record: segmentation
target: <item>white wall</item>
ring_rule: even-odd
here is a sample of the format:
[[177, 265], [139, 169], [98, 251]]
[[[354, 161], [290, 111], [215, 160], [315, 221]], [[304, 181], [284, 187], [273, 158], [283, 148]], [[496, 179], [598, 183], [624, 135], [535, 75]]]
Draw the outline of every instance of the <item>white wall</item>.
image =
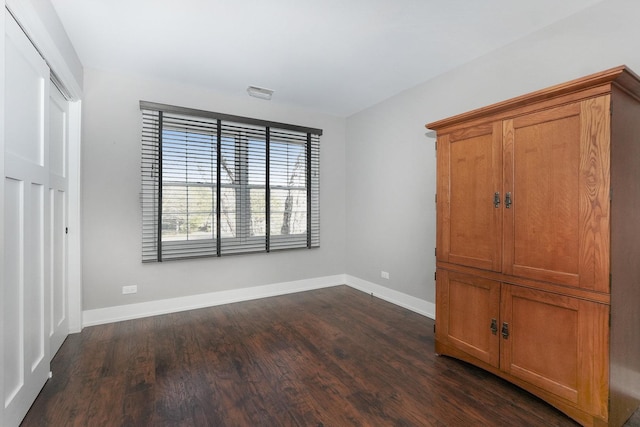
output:
[[[200, 294], [341, 274], [430, 302], [434, 302], [435, 186], [435, 161], [434, 140], [426, 136], [425, 123], [430, 122], [625, 63], [640, 73], [640, 28], [634, 21], [640, 14], [640, 3], [636, 0], [608, 0], [352, 116], [347, 120], [248, 98], [230, 98], [186, 85], [85, 69], [83, 140], [83, 270], [84, 310]], [[323, 128], [321, 202], [322, 233], [319, 251], [302, 251], [141, 265], [140, 256], [139, 157], [139, 118], [138, 103], [140, 99]], [[121, 296], [121, 286], [138, 284], [139, 294]], [[390, 280], [380, 278], [381, 269], [390, 273]]]
[[[640, 13], [640, 2], [636, 0], [608, 0], [553, 25], [352, 116], [347, 119], [347, 274], [364, 279], [430, 302], [435, 302], [434, 270], [435, 220], [434, 200], [435, 188], [435, 163], [434, 140], [426, 136], [424, 125], [430, 122], [623, 64], [640, 73], [640, 26], [636, 23]], [[379, 278], [381, 269], [390, 272], [390, 281]]]
[[[419, 97], [399, 96], [347, 119], [347, 274], [426, 300], [433, 301], [429, 292], [433, 278], [433, 260], [435, 236], [435, 206], [433, 202], [435, 183], [435, 157], [434, 144], [426, 139], [424, 103]], [[389, 280], [381, 279], [381, 270], [389, 273]]]
[[[280, 105], [275, 100], [270, 102], [248, 97], [227, 97], [195, 87], [164, 81], [89, 69], [85, 69], [83, 109], [82, 194], [83, 240], [83, 309], [87, 310], [265, 285], [341, 274], [345, 273], [345, 119]], [[140, 163], [141, 149], [141, 125], [140, 100], [157, 102], [324, 129], [321, 139], [321, 247], [316, 249], [146, 264], [141, 263]], [[138, 285], [138, 294], [121, 295], [122, 285]]]

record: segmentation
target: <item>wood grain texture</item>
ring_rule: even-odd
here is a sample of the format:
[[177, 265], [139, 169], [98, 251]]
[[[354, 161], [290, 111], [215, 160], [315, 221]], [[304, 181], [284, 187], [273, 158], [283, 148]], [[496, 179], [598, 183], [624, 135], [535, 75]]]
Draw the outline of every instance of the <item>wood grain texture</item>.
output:
[[587, 99], [581, 102], [580, 171], [580, 235], [579, 239], [581, 243], [580, 254], [580, 287], [601, 292], [609, 292], [610, 288], [608, 281], [610, 272], [610, 199], [609, 195], [611, 187], [610, 177], [611, 123], [610, 107], [611, 99], [609, 95]]
[[[435, 260], [438, 270], [447, 271], [447, 279], [458, 273], [474, 276], [468, 283], [489, 280], [501, 284], [500, 320], [515, 325], [512, 342], [500, 341], [500, 368], [475, 351], [484, 341], [466, 349], [453, 339], [454, 335], [471, 342], [474, 321], [482, 324], [487, 314], [465, 303], [474, 299], [482, 306], [483, 297], [469, 286], [452, 286], [452, 280], [438, 281], [436, 302], [437, 326], [445, 331], [436, 335], [436, 350], [480, 366], [531, 391], [585, 425], [620, 426], [640, 405], [640, 254], [640, 222], [636, 218], [640, 208], [640, 78], [623, 66], [426, 125], [452, 144], [458, 139], [481, 145], [490, 123], [500, 123], [503, 145], [503, 191], [511, 195], [512, 207], [503, 209], [503, 240], [501, 269], [495, 271], [454, 256]], [[448, 230], [438, 228], [438, 235], [467, 227], [473, 221], [454, 211], [464, 209], [464, 203], [451, 203], [446, 213], [438, 205], [438, 214], [449, 219]], [[447, 159], [446, 170], [438, 170], [438, 178], [445, 182], [455, 170], [447, 166], [466, 156], [478, 157], [479, 147], [462, 147]], [[477, 239], [483, 231], [460, 233], [459, 247], [482, 248]], [[448, 197], [465, 201], [473, 193], [474, 185], [451, 186]], [[472, 167], [460, 174], [467, 183], [477, 179], [487, 181], [486, 175]], [[451, 313], [454, 306], [463, 307], [464, 313], [455, 318]], [[451, 326], [467, 325], [460, 330], [451, 334]], [[487, 217], [481, 213], [470, 217]]]
[[500, 283], [475, 276], [457, 273], [439, 269], [437, 273], [438, 285], [438, 310], [443, 310], [439, 315], [445, 320], [437, 324], [438, 339], [452, 346], [456, 347], [485, 362], [494, 366], [499, 367], [499, 351], [500, 345], [498, 332], [492, 333], [491, 328], [491, 321], [495, 320], [497, 329], [500, 316]]
[[[450, 199], [449, 195], [450, 191], [449, 166], [450, 162], [450, 150], [449, 135], [439, 135], [437, 139], [437, 157], [436, 208], [436, 226], [437, 230], [450, 230], [450, 217], [448, 214], [450, 211]], [[436, 238], [436, 259], [439, 261], [448, 262], [450, 249], [450, 232], [438, 232]]]
[[509, 337], [501, 341], [501, 369], [530, 383], [553, 393], [576, 405], [579, 394], [584, 391], [578, 388], [578, 362], [578, 337], [579, 304], [578, 300], [555, 294], [505, 284], [502, 293], [502, 322], [509, 324]]
[[512, 276], [490, 271], [475, 269], [469, 267], [437, 261], [436, 267], [452, 271], [456, 271], [502, 282], [546, 291], [556, 293], [600, 303], [609, 304], [611, 300], [610, 294], [606, 293], [600, 293], [575, 287]]
[[449, 260], [457, 263], [480, 267], [484, 266], [493, 267], [494, 260], [497, 256], [492, 242], [496, 239], [494, 234], [498, 231], [493, 219], [495, 209], [492, 202], [495, 189], [492, 177], [492, 134], [480, 136], [452, 142], [450, 152], [450, 208], [451, 223], [450, 236], [451, 246], [449, 256]]
[[572, 420], [528, 393], [480, 369], [456, 360], [434, 355], [433, 322], [427, 318], [345, 286], [85, 328], [82, 333], [69, 336], [52, 362], [53, 378], [49, 380], [24, 420], [23, 426], [426, 426], [575, 426]]
[[505, 186], [505, 191], [511, 192], [513, 203], [511, 209], [505, 210], [506, 222], [514, 229], [509, 231], [510, 239], [505, 239], [505, 255], [509, 253], [509, 262], [505, 262], [505, 272], [518, 276], [577, 286], [580, 279], [579, 256], [580, 252], [579, 227], [580, 188], [579, 184], [580, 160], [580, 104], [571, 104], [530, 114], [504, 123], [511, 141], [505, 145], [511, 147], [509, 167], [505, 174], [513, 177], [513, 183]]
[[631, 96], [617, 86], [612, 94], [612, 110], [611, 184], [612, 192], [611, 215], [611, 339], [610, 347], [611, 367], [610, 375], [612, 402], [610, 411], [612, 419], [623, 420], [640, 404], [640, 232], [640, 180], [638, 176], [640, 169], [640, 100]]
[[[449, 135], [439, 136], [439, 168], [442, 172], [438, 177], [439, 210], [440, 224], [439, 243], [440, 249], [438, 259], [463, 265], [497, 271], [501, 270], [502, 222], [502, 133], [500, 123], [496, 122], [480, 126], [476, 129], [464, 129]], [[498, 193], [500, 205], [494, 206], [494, 193]]]

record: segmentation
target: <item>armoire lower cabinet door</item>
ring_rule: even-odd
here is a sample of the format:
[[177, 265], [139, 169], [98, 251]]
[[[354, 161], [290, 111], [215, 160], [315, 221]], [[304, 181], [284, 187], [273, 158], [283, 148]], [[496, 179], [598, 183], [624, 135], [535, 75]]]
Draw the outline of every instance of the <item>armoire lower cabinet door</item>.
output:
[[500, 345], [498, 331], [500, 300], [500, 283], [470, 275], [444, 270], [437, 270], [437, 282], [436, 309], [438, 313], [436, 325], [436, 339], [448, 345], [456, 348], [486, 363], [499, 367], [499, 349]]
[[502, 284], [501, 322], [502, 340], [501, 345], [500, 368], [511, 375], [543, 389], [598, 417], [606, 418], [608, 397], [606, 383], [608, 376], [607, 344], [608, 306], [557, 294], [512, 285]]

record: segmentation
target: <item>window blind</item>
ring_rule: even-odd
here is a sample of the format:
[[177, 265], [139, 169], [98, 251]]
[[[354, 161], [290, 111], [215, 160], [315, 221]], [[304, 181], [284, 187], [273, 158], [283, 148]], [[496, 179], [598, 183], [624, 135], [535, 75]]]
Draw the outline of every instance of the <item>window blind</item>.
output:
[[319, 247], [320, 208], [319, 203], [319, 147], [322, 130], [141, 101], [142, 119], [142, 261], [147, 262], [301, 248]]

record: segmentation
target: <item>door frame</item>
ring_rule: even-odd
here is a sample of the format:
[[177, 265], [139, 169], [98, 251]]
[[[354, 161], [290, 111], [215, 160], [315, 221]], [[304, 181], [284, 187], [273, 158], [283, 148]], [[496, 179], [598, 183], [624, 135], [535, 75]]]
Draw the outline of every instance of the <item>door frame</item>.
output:
[[[5, 129], [4, 122], [5, 115], [4, 112], [5, 86], [5, 45], [4, 41], [6, 28], [5, 27], [5, 16], [7, 12], [5, 8], [0, 9], [0, 28], [3, 40], [0, 44], [0, 98], [3, 102], [0, 102], [0, 129]], [[5, 148], [5, 137], [4, 132], [0, 132], [0, 179], [0, 200], [5, 200]], [[4, 216], [4, 207], [0, 211], [0, 242], [4, 242], [4, 225], [5, 221]], [[4, 293], [5, 287], [4, 278], [4, 274], [0, 274], [0, 306], [4, 306]], [[5, 271], [5, 264], [4, 243], [0, 245], [0, 271]], [[4, 370], [4, 340], [0, 340], [0, 367]], [[4, 397], [5, 393], [4, 378], [0, 383], [0, 396]], [[4, 401], [0, 406], [0, 423], [4, 418]], [[4, 331], [4, 316], [0, 315], [0, 330]]]

